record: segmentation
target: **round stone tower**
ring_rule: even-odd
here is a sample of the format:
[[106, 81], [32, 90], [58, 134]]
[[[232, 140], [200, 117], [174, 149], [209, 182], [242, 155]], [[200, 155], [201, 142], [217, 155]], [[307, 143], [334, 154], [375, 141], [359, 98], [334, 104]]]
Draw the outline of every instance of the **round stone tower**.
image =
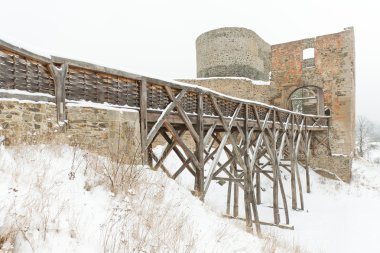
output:
[[256, 80], [269, 80], [271, 46], [262, 39], [254, 32], [245, 28], [227, 27], [209, 31], [200, 35], [196, 41], [197, 67], [197, 78], [208, 77], [244, 77]]

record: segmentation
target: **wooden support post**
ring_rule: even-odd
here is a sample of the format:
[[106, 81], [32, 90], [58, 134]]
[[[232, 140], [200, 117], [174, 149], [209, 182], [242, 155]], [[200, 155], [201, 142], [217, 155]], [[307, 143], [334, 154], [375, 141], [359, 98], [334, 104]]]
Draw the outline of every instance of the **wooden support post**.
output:
[[294, 119], [294, 115], [292, 115], [292, 121], [291, 119], [292, 124], [290, 132], [289, 143], [289, 152], [291, 163], [291, 187], [292, 205], [292, 209], [295, 210], [297, 209], [297, 199], [296, 180], [296, 165], [295, 146], [295, 142]]
[[310, 181], [309, 162], [310, 160], [310, 152], [311, 134], [313, 133], [309, 132], [307, 135], [306, 141], [305, 158], [305, 163], [306, 175], [307, 193], [309, 193], [311, 192]]
[[226, 211], [227, 215], [230, 215], [231, 211], [230, 212], [231, 207], [230, 209], [231, 205], [231, 197], [232, 185], [232, 181], [228, 181], [227, 196], [227, 202]]
[[276, 126], [275, 124], [276, 120], [276, 113], [277, 112], [273, 111], [273, 118], [272, 131], [273, 135], [272, 140], [272, 147], [273, 173], [273, 180], [274, 178], [273, 185], [273, 203], [274, 221], [275, 225], [280, 223], [279, 202], [278, 204], [279, 196], [279, 191], [278, 193], [279, 187], [279, 180], [280, 176], [279, 163], [277, 155], [277, 151]]
[[153, 151], [152, 144], [150, 144], [147, 149], [147, 153], [148, 157], [147, 159], [148, 159], [147, 163], [150, 168], [153, 168]]
[[65, 101], [65, 81], [68, 70], [68, 63], [62, 64], [60, 68], [51, 63], [49, 66], [50, 71], [53, 77], [54, 82], [55, 86], [56, 106], [57, 110], [57, 119], [58, 125], [62, 128], [64, 127], [66, 122]]
[[[276, 145], [268, 140], [268, 136], [264, 134], [263, 138], [266, 146], [266, 149], [272, 162], [273, 176], [273, 211], [274, 221], [275, 225], [280, 223], [280, 219], [279, 208], [278, 200], [279, 192], [278, 194], [279, 184], [279, 163], [277, 158], [276, 151], [274, 145]], [[271, 141], [275, 142], [275, 139]]]
[[[298, 155], [300, 142], [302, 137], [302, 133], [300, 129], [299, 132], [299, 134], [297, 140], [295, 148], [295, 166], [297, 181], [298, 186], [299, 190], [300, 200], [301, 210], [304, 210], [304, 205], [303, 196], [302, 187], [299, 170], [298, 165]], [[302, 127], [302, 124], [301, 125]]]
[[203, 108], [203, 94], [199, 93], [198, 96], [197, 120], [196, 131], [199, 138], [199, 142], [195, 144], [197, 145], [196, 156], [199, 163], [200, 169], [196, 170], [195, 183], [195, 191], [197, 196], [202, 200], [204, 200], [204, 148], [205, 150], [204, 143], [204, 128], [203, 113], [204, 115]]
[[273, 180], [274, 178], [273, 185], [273, 206], [274, 222], [275, 224], [279, 224], [280, 222], [279, 205], [278, 201], [279, 197], [279, 191], [278, 193], [279, 187], [279, 181], [280, 173], [279, 168], [278, 161], [275, 157], [273, 163]]
[[261, 204], [262, 203], [261, 198], [261, 180], [260, 176], [261, 178], [260, 172], [256, 172], [255, 175], [256, 179], [255, 177], [256, 185], [256, 196], [257, 204]]
[[147, 165], [148, 165], [148, 156], [147, 137], [148, 133], [147, 118], [147, 83], [145, 79], [142, 79], [140, 85], [140, 126], [141, 144], [142, 160], [142, 164]]
[[287, 201], [284, 188], [281, 176], [280, 174], [279, 180], [280, 188], [282, 197], [283, 207], [284, 205], [285, 218], [286, 224], [289, 224], [289, 215]]
[[252, 219], [251, 202], [252, 202], [250, 194], [253, 186], [252, 185], [252, 175], [251, 170], [249, 164], [250, 164], [248, 151], [249, 153], [249, 146], [250, 142], [249, 138], [248, 121], [248, 109], [249, 111], [248, 105], [245, 105], [244, 112], [244, 132], [245, 144], [244, 142], [246, 153], [245, 151], [244, 157], [244, 161], [248, 169], [245, 174], [244, 177], [244, 201], [245, 205], [246, 223], [246, 230], [249, 232], [253, 231], [252, 230]]
[[[237, 182], [235, 182], [234, 185], [233, 190], [234, 188], [234, 196], [233, 211], [233, 215], [234, 217], [238, 217], [239, 213], [239, 187]], [[235, 161], [230, 165], [232, 166], [233, 174], [235, 178], [238, 176], [237, 170], [237, 166]]]

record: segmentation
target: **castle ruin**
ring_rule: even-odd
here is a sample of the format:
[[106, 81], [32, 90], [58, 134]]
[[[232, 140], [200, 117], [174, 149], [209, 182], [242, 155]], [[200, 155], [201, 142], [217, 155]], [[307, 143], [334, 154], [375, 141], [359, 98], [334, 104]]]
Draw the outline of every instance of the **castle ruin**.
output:
[[351, 167], [355, 143], [355, 58], [354, 29], [350, 27], [341, 32], [273, 45], [268, 44], [254, 32], [248, 29], [231, 27], [212, 30], [202, 34], [196, 39], [197, 67], [197, 79], [183, 79], [179, 81], [200, 85], [228, 95], [261, 102], [307, 114], [331, 116], [329, 138], [317, 136], [311, 145], [312, 155], [311, 165], [326, 175], [332, 173], [348, 183], [351, 178]]

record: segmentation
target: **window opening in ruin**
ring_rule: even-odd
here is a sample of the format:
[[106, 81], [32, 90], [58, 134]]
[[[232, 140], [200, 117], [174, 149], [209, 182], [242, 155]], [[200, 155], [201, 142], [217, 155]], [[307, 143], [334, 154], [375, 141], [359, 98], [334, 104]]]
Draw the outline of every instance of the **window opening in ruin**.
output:
[[315, 51], [314, 53], [314, 48], [306, 48], [308, 49], [304, 49], [303, 52], [303, 60], [310, 59], [315, 57], [314, 55]]
[[315, 62], [314, 60], [315, 56], [315, 52], [314, 48], [308, 48], [303, 50], [303, 68], [310, 68], [315, 66]]
[[309, 114], [317, 115], [324, 114], [323, 105], [323, 94], [321, 89], [317, 87], [309, 86], [307, 87], [303, 87], [296, 90], [290, 95], [289, 100], [289, 108], [290, 110], [302, 113]]

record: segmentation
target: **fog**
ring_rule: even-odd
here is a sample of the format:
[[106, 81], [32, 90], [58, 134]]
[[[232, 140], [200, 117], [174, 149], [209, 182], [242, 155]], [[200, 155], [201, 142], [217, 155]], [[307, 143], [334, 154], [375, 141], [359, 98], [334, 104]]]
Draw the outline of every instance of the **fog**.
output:
[[181, 78], [193, 78], [196, 74], [195, 51], [195, 40], [198, 35], [211, 29], [227, 26], [245, 27], [254, 31], [269, 43], [273, 44], [338, 32], [349, 26], [354, 26], [356, 38], [356, 76], [357, 114], [364, 115], [380, 123], [379, 102], [380, 85], [377, 75], [377, 71], [380, 52], [380, 36], [375, 26], [380, 23], [376, 1], [329, 1], [325, 0], [313, 1], [290, 0], [286, 1], [244, 1], [240, 0], [230, 1], [223, 0], [213, 1], [208, 0], [178, 1], [160, 0], [118, 1], [76, 0], [55, 1], [49, 0], [19, 1], [15, 0], [11, 1], [1, 0], [0, 39], [16, 43], [24, 48], [39, 52], [86, 61], [135, 73], [168, 79]]

